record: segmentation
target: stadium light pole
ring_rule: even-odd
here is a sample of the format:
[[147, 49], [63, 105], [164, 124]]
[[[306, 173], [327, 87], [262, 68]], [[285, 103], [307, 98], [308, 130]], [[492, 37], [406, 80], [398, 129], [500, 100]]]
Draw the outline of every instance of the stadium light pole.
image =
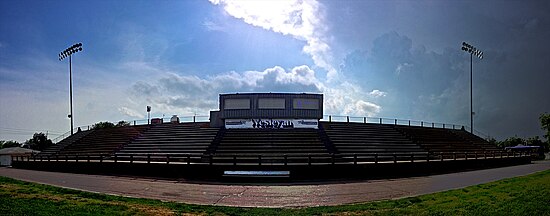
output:
[[72, 97], [73, 99], [72, 88], [72, 54], [83, 50], [82, 45], [82, 43], [77, 43], [66, 49], [60, 53], [59, 54], [58, 53], [59, 61], [61, 61], [67, 57], [69, 57], [69, 63], [70, 83], [70, 113], [68, 116], [71, 120], [71, 136], [74, 132], [72, 131], [74, 130], [73, 123], [74, 118], [73, 111], [73, 102]]
[[470, 105], [470, 113], [471, 127], [471, 131], [472, 135], [474, 133], [473, 118], [474, 113], [473, 110], [473, 59], [473, 55], [474, 55], [480, 59], [483, 59], [483, 52], [475, 47], [463, 41], [462, 46], [462, 50], [467, 52], [470, 53], [470, 100], [471, 98]]

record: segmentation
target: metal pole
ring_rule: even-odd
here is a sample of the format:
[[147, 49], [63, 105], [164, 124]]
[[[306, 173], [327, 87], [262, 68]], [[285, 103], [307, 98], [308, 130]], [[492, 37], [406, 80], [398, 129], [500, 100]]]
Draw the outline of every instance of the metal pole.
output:
[[74, 116], [73, 115], [73, 102], [72, 97], [73, 99], [72, 92], [72, 55], [69, 55], [70, 69], [70, 106], [71, 124], [71, 136], [74, 132], [72, 131], [74, 130], [73, 123]]
[[471, 52], [470, 54], [471, 59], [470, 57], [471, 62], [470, 67], [470, 86], [470, 94], [471, 104], [470, 108], [471, 112], [470, 111], [471, 119], [471, 131], [472, 135], [474, 133], [473, 118], [473, 71], [473, 65], [472, 61], [473, 63], [472, 57], [473, 59], [473, 55]]

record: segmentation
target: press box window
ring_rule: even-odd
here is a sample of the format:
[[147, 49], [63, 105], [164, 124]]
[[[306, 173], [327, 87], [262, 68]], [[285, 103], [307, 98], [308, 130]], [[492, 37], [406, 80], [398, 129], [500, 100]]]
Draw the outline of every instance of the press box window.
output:
[[295, 98], [297, 99], [293, 99], [293, 108], [296, 109], [319, 109], [319, 100], [317, 99], [299, 98]]
[[285, 109], [285, 99], [283, 98], [259, 98], [258, 101], [258, 108], [261, 109]]
[[250, 99], [225, 99], [224, 104], [224, 109], [250, 109]]

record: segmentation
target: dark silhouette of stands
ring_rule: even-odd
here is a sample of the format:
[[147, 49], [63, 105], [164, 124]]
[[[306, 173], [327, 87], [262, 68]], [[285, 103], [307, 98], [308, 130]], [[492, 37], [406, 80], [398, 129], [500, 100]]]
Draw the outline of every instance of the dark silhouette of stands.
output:
[[79, 131], [55, 144], [39, 153], [39, 156], [53, 156], [57, 154], [67, 146], [72, 144], [77, 141], [86, 136], [92, 132], [92, 130], [88, 130], [86, 131]]
[[356, 123], [333, 122], [329, 123], [324, 123], [324, 126], [326, 133], [339, 153], [385, 153], [420, 152], [425, 152], [425, 150], [397, 131], [390, 125], [385, 125], [365, 123]]
[[202, 127], [198, 124], [192, 123], [184, 123], [178, 124], [167, 123], [154, 126], [145, 132], [140, 136], [125, 146], [120, 151], [116, 152], [117, 158], [127, 158], [131, 156], [136, 156], [133, 158], [139, 160], [139, 158], [150, 157], [154, 158], [165, 157], [166, 155], [173, 156], [173, 158], [187, 154], [204, 154], [207, 150], [218, 133], [219, 129], [215, 128]]
[[497, 152], [502, 150], [480, 138], [463, 130], [365, 123], [331, 122], [321, 122], [319, 129], [226, 129], [212, 128], [200, 123], [191, 123], [148, 125], [101, 129], [79, 132], [63, 140], [45, 151], [38, 156], [73, 156], [77, 155], [90, 156], [98, 156], [102, 159], [111, 159], [123, 161], [150, 161], [222, 164], [226, 163], [243, 164], [293, 163], [297, 164], [328, 163], [344, 163], [392, 161], [409, 161], [442, 158], [442, 153], [465, 152]]
[[131, 141], [149, 128], [149, 125], [144, 125], [140, 126], [131, 126], [111, 128], [97, 129], [90, 130], [90, 132], [83, 137], [66, 146], [57, 153], [59, 155], [109, 155]]
[[243, 155], [256, 155], [260, 154], [265, 155], [280, 155], [285, 154], [289, 155], [296, 154], [328, 154], [330, 153], [320, 138], [317, 130], [313, 129], [233, 129], [227, 129], [224, 135], [216, 149], [212, 153], [216, 155], [232, 155], [236, 154]]
[[402, 126], [398, 125], [394, 127], [410, 139], [428, 151], [433, 152], [474, 152], [497, 151], [501, 150], [494, 146], [493, 146], [486, 141], [468, 132], [461, 130], [437, 128], [431, 128], [412, 126]]

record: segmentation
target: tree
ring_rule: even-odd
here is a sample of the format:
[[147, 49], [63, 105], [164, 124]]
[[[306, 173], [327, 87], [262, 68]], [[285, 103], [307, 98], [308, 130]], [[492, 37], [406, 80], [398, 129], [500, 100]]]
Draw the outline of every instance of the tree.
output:
[[116, 127], [121, 127], [130, 126], [130, 123], [123, 120], [119, 121], [116, 125]]
[[21, 145], [22, 144], [16, 141], [10, 140], [8, 141], [4, 140], [0, 140], [0, 149], [3, 148], [16, 147], [20, 147]]
[[502, 148], [507, 147], [515, 146], [520, 144], [525, 145], [525, 143], [526, 143], [524, 139], [516, 136], [512, 137], [510, 137], [506, 139], [503, 141], [497, 142], [497, 145]]
[[550, 146], [549, 146], [548, 142], [544, 142], [538, 138], [540, 137], [538, 136], [533, 137], [529, 138], [526, 140], [526, 144], [532, 146], [541, 146], [541, 147], [544, 152], [548, 152]]
[[41, 133], [35, 133], [32, 138], [26, 141], [25, 143], [26, 147], [27, 145], [30, 149], [42, 151], [49, 147], [53, 145], [52, 141], [49, 139], [47, 137], [44, 133], [40, 132]]
[[95, 123], [92, 127], [92, 129], [97, 129], [110, 128], [114, 128], [115, 126], [116, 125], [110, 122], [106, 121], [105, 122], [101, 122]]
[[550, 114], [548, 113], [544, 113], [540, 115], [539, 120], [540, 120], [542, 129], [546, 131], [546, 134], [543, 136], [546, 138], [547, 142], [550, 142]]

